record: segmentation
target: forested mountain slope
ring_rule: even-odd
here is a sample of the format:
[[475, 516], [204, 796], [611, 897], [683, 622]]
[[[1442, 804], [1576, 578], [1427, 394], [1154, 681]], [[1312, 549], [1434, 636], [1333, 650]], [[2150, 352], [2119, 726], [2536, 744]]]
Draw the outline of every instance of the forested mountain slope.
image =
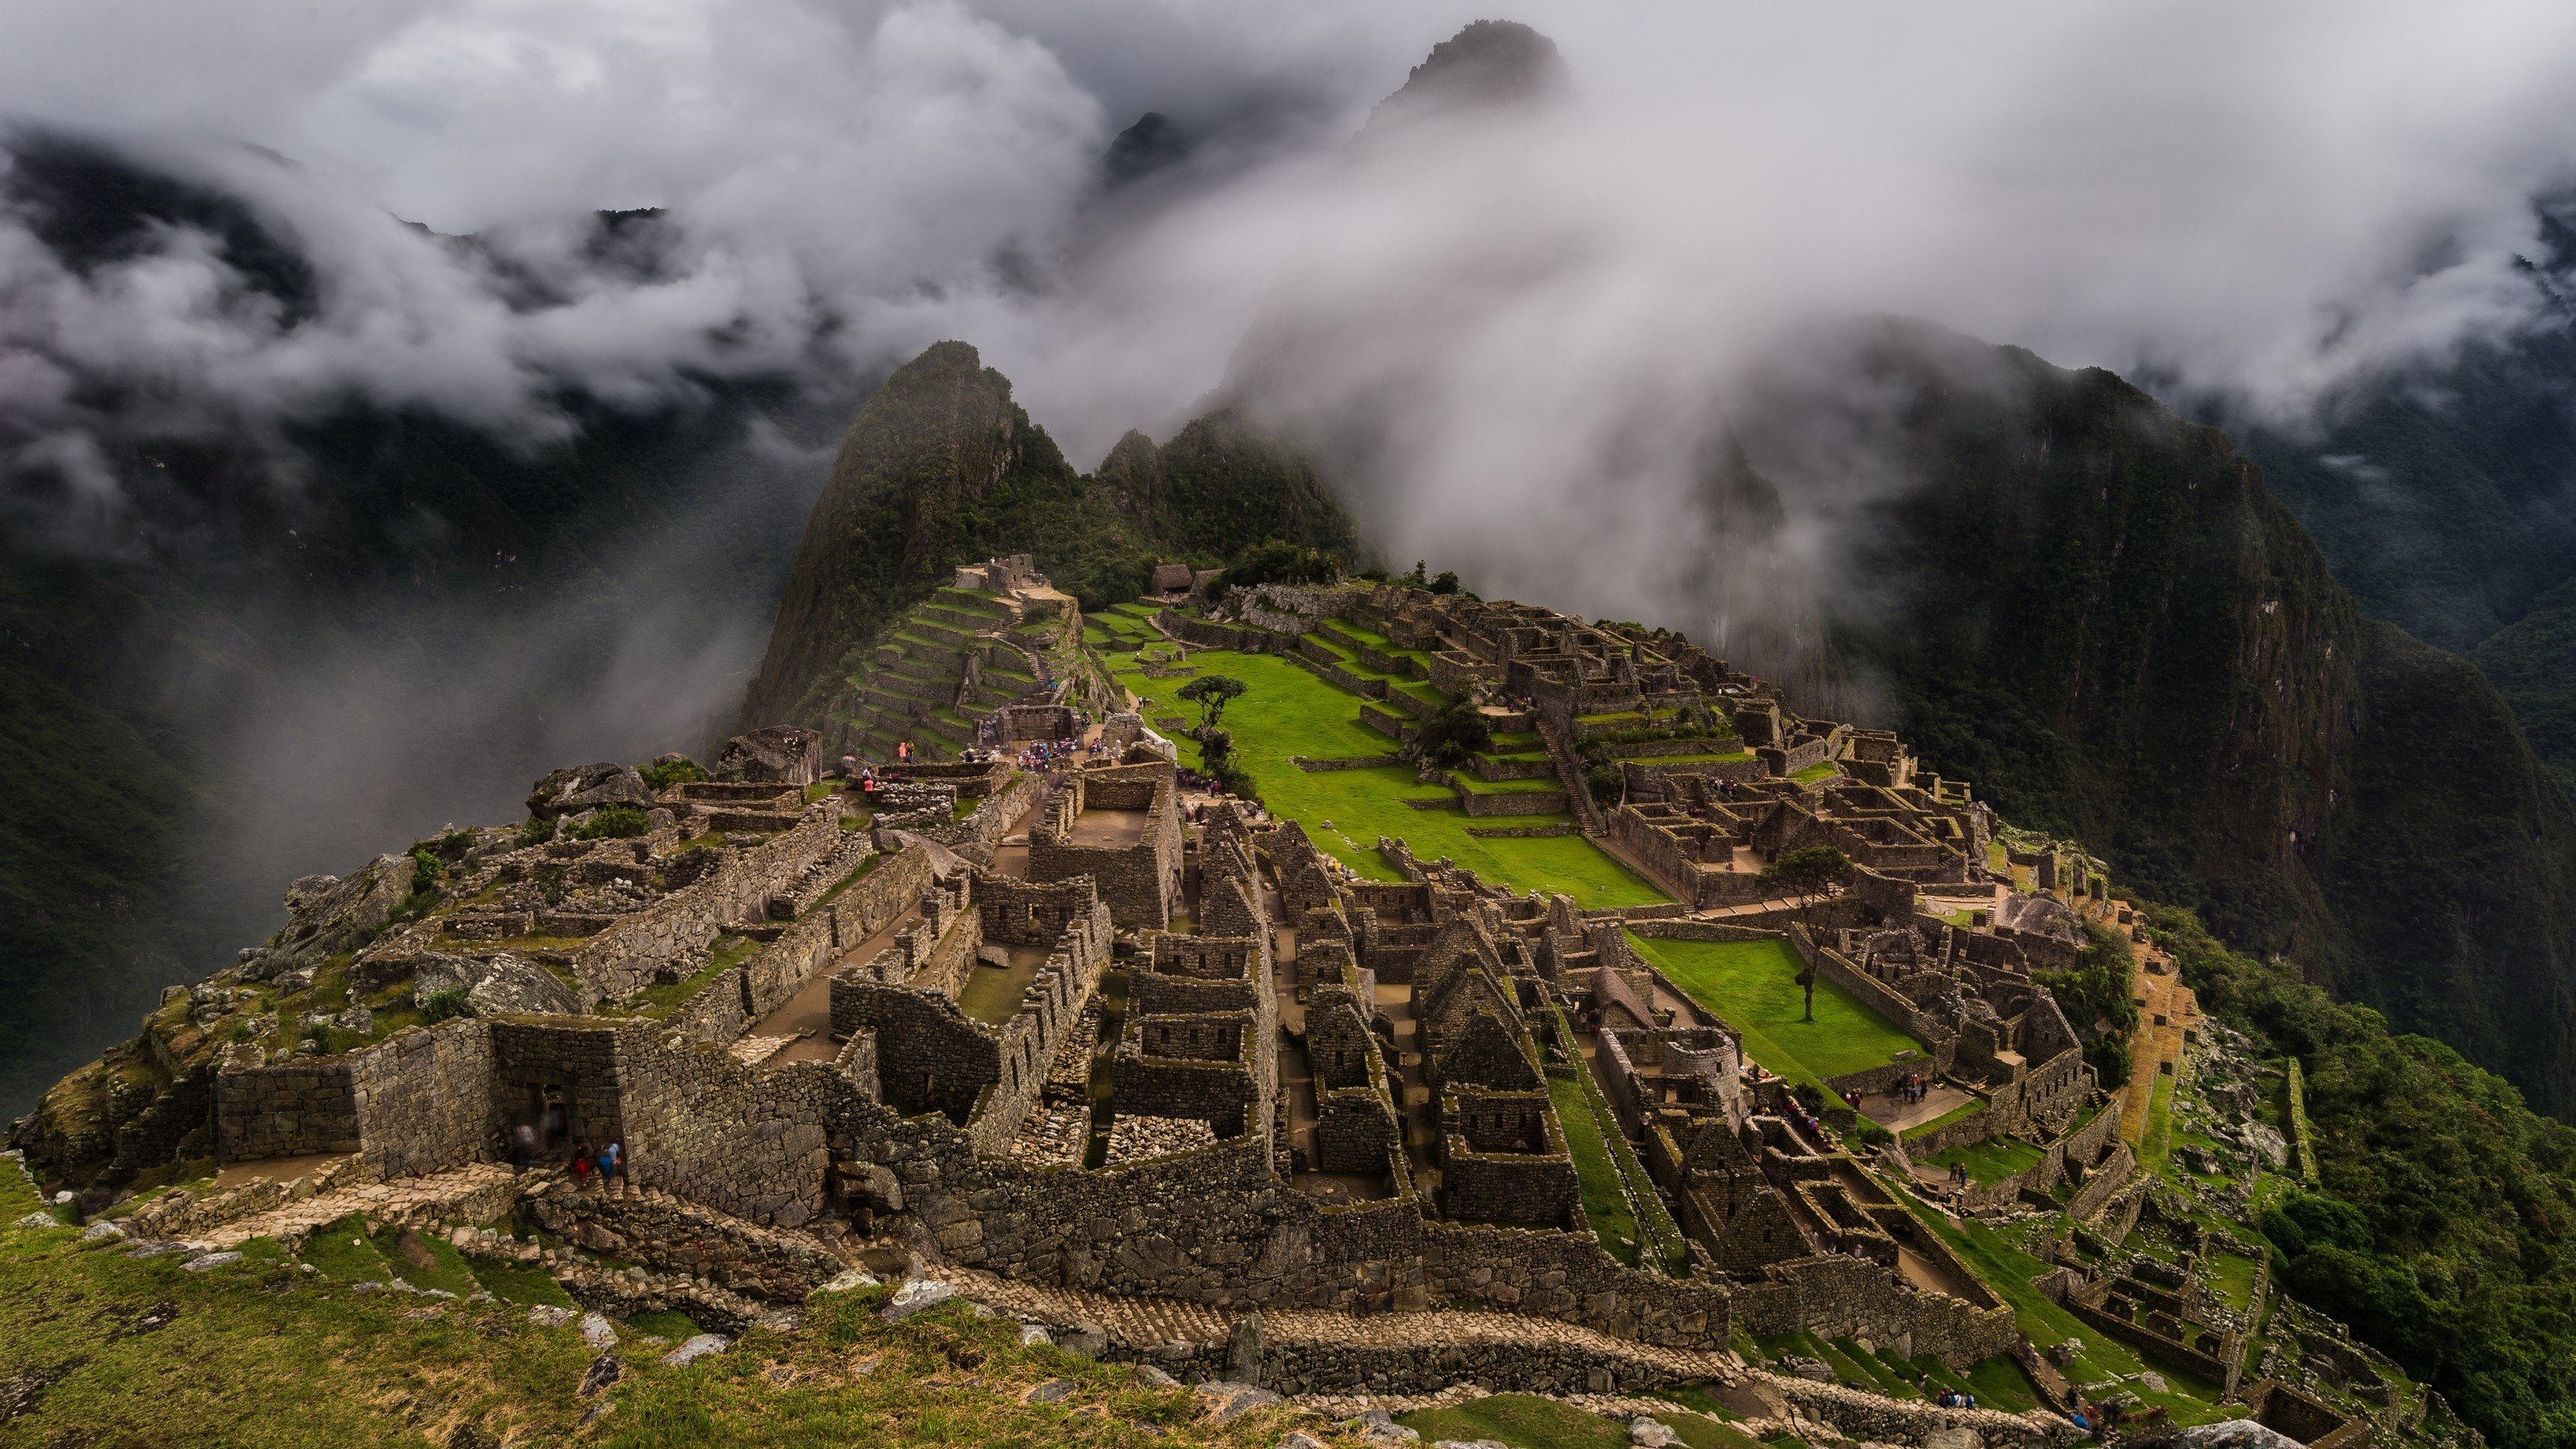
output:
[[[2153, 897], [2196, 905], [2221, 934], [2259, 953], [2286, 955], [2407, 1029], [2437, 1036], [2518, 1083], [2544, 1111], [2576, 1111], [2576, 822], [2493, 687], [2469, 664], [2366, 617], [2292, 517], [2222, 432], [2185, 421], [2106, 371], [2065, 372], [2030, 355], [1911, 325], [1885, 323], [1837, 337], [1841, 373], [1868, 388], [1778, 393], [1743, 411], [1755, 459], [1789, 487], [1796, 449], [1761, 444], [1822, 428], [1874, 428], [1916, 486], [1876, 506], [1856, 575], [1885, 581], [1885, 593], [1836, 619], [1837, 669], [1888, 688], [1907, 734], [1939, 769], [1971, 780], [2010, 818], [2083, 838]], [[1860, 395], [1899, 399], [1864, 423], [1846, 414]]]

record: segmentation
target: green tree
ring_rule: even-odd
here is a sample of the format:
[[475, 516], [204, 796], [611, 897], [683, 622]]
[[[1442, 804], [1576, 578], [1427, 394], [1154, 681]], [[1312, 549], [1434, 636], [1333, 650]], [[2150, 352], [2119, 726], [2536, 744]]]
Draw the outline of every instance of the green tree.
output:
[[1488, 719], [1471, 701], [1454, 699], [1422, 727], [1408, 746], [1413, 755], [1422, 764], [1436, 768], [1465, 767], [1475, 753], [1490, 748], [1493, 734]]
[[1849, 859], [1836, 847], [1818, 845], [1798, 848], [1782, 853], [1758, 877], [1762, 884], [1781, 888], [1796, 896], [1802, 905], [1827, 894], [1853, 876], [1854, 868]]
[[1203, 732], [1216, 729], [1228, 702], [1244, 694], [1248, 687], [1240, 679], [1220, 674], [1198, 676], [1178, 691], [1178, 697], [1198, 705], [1201, 712]]

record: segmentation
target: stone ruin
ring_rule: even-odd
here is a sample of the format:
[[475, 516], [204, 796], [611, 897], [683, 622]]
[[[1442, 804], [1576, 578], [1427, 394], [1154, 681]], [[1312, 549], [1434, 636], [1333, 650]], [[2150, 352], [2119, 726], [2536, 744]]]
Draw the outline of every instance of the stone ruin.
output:
[[[707, 777], [654, 788], [625, 766], [583, 766], [537, 783], [527, 825], [454, 832], [341, 880], [298, 881], [288, 929], [218, 980], [165, 1003], [136, 1050], [162, 1066], [156, 1092], [118, 1110], [107, 1149], [22, 1123], [18, 1139], [41, 1164], [126, 1179], [184, 1158], [245, 1162], [327, 1153], [380, 1181], [464, 1172], [504, 1159], [519, 1127], [550, 1128], [549, 1150], [620, 1141], [647, 1205], [834, 1253], [868, 1242], [1050, 1288], [1188, 1302], [1226, 1311], [1465, 1309], [1551, 1319], [1659, 1348], [1723, 1351], [1734, 1331], [1863, 1336], [1962, 1366], [2014, 1349], [2014, 1314], [1840, 1148], [1838, 1104], [1817, 1117], [1629, 945], [1626, 932], [1775, 937], [1928, 1045], [1926, 1056], [1839, 1086], [1878, 1091], [1903, 1072], [1929, 1073], [1987, 1102], [1985, 1130], [2063, 1135], [2097, 1097], [2076, 1033], [2031, 974], [2070, 947], [2054, 911], [2010, 898], [1970, 928], [1927, 915], [1925, 899], [1984, 881], [1989, 819], [1963, 787], [1922, 774], [1893, 739], [1794, 718], [1774, 695], [1674, 636], [1580, 624], [1540, 610], [1379, 589], [1333, 599], [1448, 678], [1569, 749], [1583, 716], [1633, 711], [1742, 740], [1752, 765], [1642, 769], [1605, 835], [1691, 841], [1656, 874], [1685, 883], [1811, 843], [1835, 844], [1863, 866], [1857, 886], [1811, 908], [1711, 922], [1581, 911], [1566, 896], [1516, 896], [1382, 840], [1392, 880], [1362, 880], [1290, 822], [1254, 821], [1224, 802], [1187, 827], [1173, 766], [1139, 716], [1111, 717], [1112, 751], [1050, 783], [998, 761], [882, 769], [873, 828], [859, 829], [821, 730], [772, 729], [729, 742]], [[1591, 1049], [1646, 1243], [1603, 1243], [1586, 1218], [1561, 1104]], [[681, 1260], [626, 1208], [600, 1203], [577, 1212], [649, 1268]], [[371, 1021], [262, 1031], [306, 995]], [[973, 589], [1029, 588], [1024, 559], [979, 566]], [[1318, 600], [1270, 593], [1245, 607], [1292, 621]], [[598, 833], [613, 805], [642, 814], [642, 835]], [[2062, 1171], [2112, 1180], [2101, 1159], [2061, 1149]], [[1830, 761], [1836, 782], [1810, 790], [1785, 777]]]

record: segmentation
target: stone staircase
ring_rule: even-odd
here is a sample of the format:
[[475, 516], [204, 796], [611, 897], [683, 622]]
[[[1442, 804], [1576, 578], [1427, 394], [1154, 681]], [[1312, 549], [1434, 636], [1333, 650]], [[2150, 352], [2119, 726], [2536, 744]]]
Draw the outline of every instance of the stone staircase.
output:
[[1569, 804], [1587, 837], [1600, 837], [1607, 833], [1606, 819], [1595, 801], [1566, 732], [1543, 709], [1534, 718], [1535, 727], [1551, 758]]
[[[1590, 1357], [1627, 1377], [1651, 1377], [1667, 1382], [1741, 1377], [1746, 1371], [1734, 1354], [1658, 1347], [1547, 1318], [1465, 1311], [1402, 1312], [1356, 1315], [1321, 1309], [1273, 1309], [1261, 1313], [1263, 1338], [1268, 1345], [1425, 1354], [1493, 1346], [1548, 1346]], [[1164, 1348], [1223, 1349], [1237, 1315], [1180, 1301], [1112, 1296], [1001, 1278], [951, 1267], [937, 1273], [977, 1300], [1037, 1322], [1091, 1325], [1116, 1345], [1147, 1355]]]
[[315, 1230], [354, 1213], [364, 1213], [375, 1223], [422, 1227], [446, 1220], [488, 1221], [507, 1213], [524, 1184], [506, 1163], [474, 1163], [438, 1174], [337, 1188], [290, 1201], [177, 1239], [185, 1246], [210, 1251], [227, 1250], [253, 1238], [266, 1237], [296, 1249]]

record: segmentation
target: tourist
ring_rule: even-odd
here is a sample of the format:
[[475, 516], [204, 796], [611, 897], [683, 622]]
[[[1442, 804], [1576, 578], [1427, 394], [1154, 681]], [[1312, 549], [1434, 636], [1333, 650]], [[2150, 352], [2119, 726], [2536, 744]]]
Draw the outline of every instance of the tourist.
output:
[[620, 1166], [620, 1145], [613, 1142], [602, 1148], [598, 1158], [598, 1169], [603, 1187], [608, 1186], [613, 1178], [617, 1176]]
[[514, 1173], [525, 1173], [528, 1169], [536, 1152], [536, 1133], [534, 1127], [523, 1122], [516, 1126], [513, 1132], [511, 1157]]
[[585, 1145], [577, 1143], [574, 1148], [571, 1164], [571, 1169], [577, 1188], [588, 1188], [592, 1169], [592, 1161]]

